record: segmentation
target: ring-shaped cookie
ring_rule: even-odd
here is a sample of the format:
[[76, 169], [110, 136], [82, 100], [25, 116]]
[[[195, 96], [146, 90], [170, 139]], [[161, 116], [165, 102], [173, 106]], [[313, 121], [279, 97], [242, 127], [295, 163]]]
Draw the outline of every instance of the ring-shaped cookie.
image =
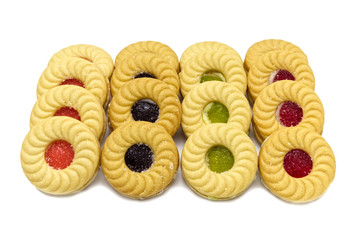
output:
[[[181, 159], [181, 166], [184, 178], [191, 189], [201, 196], [215, 200], [230, 199], [238, 196], [245, 191], [255, 178], [257, 169], [257, 153], [254, 145], [249, 137], [235, 125], [221, 123], [217, 123], [204, 126], [189, 137], [183, 147]], [[206, 155], [208, 150], [213, 147], [220, 145], [230, 149], [234, 157], [234, 163], [231, 169], [225, 172], [217, 173], [211, 170], [206, 163]]]
[[80, 58], [72, 57], [64, 57], [55, 62], [47, 67], [43, 72], [38, 82], [37, 89], [37, 98], [38, 98], [47, 91], [62, 84], [65, 80], [70, 79], [75, 79], [79, 81], [83, 84], [85, 89], [89, 90], [92, 94], [98, 98], [102, 106], [105, 108], [107, 107], [110, 96], [109, 87], [109, 81], [104, 76], [100, 69], [90, 62], [86, 60]]
[[177, 71], [174, 68], [166, 59], [156, 55], [152, 53], [142, 52], [131, 55], [124, 59], [119, 63], [114, 71], [111, 81], [111, 92], [114, 96], [118, 90], [123, 84], [136, 78], [138, 74], [147, 73], [152, 74], [155, 78], [167, 83], [168, 87], [178, 95], [179, 89], [179, 79]]
[[268, 52], [278, 50], [285, 50], [285, 51], [298, 53], [304, 58], [305, 62], [308, 62], [307, 56], [304, 53], [299, 47], [289, 42], [283, 40], [277, 39], [267, 39], [258, 42], [252, 45], [248, 50], [245, 57], [244, 66], [246, 71], [250, 71], [248, 70], [257, 62], [258, 58]]
[[251, 101], [254, 102], [262, 90], [269, 85], [269, 79], [272, 73], [278, 70], [285, 70], [292, 74], [294, 78], [294, 81], [301, 82], [314, 91], [315, 85], [315, 79], [312, 70], [302, 55], [303, 54], [289, 52], [287, 51], [279, 50], [277, 51], [272, 51], [265, 54], [257, 60], [256, 64], [251, 67], [248, 73], [248, 90], [249, 96]]
[[[283, 128], [304, 127], [321, 134], [323, 130], [324, 118], [324, 109], [321, 101], [315, 92], [301, 83], [292, 81], [284, 80], [286, 81], [280, 81], [270, 85], [265, 89], [261, 93], [257, 99], [253, 107], [253, 126], [258, 140], [261, 143], [274, 132]], [[302, 109], [302, 117], [300, 122], [295, 126], [290, 126], [288, 127], [281, 124], [277, 117], [277, 110], [281, 104], [289, 101], [295, 103]]]
[[117, 67], [123, 60], [123, 59], [133, 55], [137, 53], [144, 52], [152, 53], [161, 57], [169, 61], [174, 68], [178, 73], [179, 69], [179, 62], [178, 57], [176, 54], [169, 46], [159, 42], [153, 41], [141, 41], [129, 45], [123, 49], [119, 52], [115, 59], [115, 67]]
[[[325, 193], [335, 176], [335, 172], [336, 166], [335, 157], [332, 150], [326, 141], [320, 135], [313, 131], [305, 128], [298, 127], [283, 129], [278, 131], [273, 134], [262, 144], [259, 156], [259, 169], [264, 185], [274, 194], [280, 198], [292, 202], [307, 202], [315, 200]], [[299, 149], [306, 152], [312, 158], [312, 169], [308, 175], [299, 178], [293, 177], [287, 173], [284, 167], [284, 158], [292, 149]]]
[[[33, 185], [40, 190], [47, 193], [57, 195], [62, 195], [74, 193], [83, 189], [94, 179], [99, 168], [100, 160], [100, 146], [98, 140], [86, 125], [72, 118], [59, 116], [46, 119], [41, 121], [32, 128], [23, 141], [21, 152], [21, 165], [26, 176]], [[63, 169], [55, 169], [48, 164], [45, 159], [45, 152], [47, 148], [52, 142], [59, 140], [64, 140], [71, 144], [74, 151], [74, 157], [70, 165]]]
[[198, 54], [192, 57], [187, 60], [182, 67], [180, 74], [180, 78], [181, 92], [184, 98], [196, 85], [201, 84], [201, 79], [202, 75], [208, 72], [218, 72], [223, 75], [226, 82], [234, 86], [244, 94], [247, 88], [247, 79], [246, 74], [243, 68], [243, 65], [239, 58], [234, 55], [227, 54], [227, 52], [213, 51], [206, 51]]
[[31, 128], [40, 121], [54, 116], [60, 114], [59, 111], [65, 108], [70, 108], [78, 114], [80, 121], [86, 125], [101, 142], [104, 136], [106, 129], [106, 118], [104, 110], [96, 97], [87, 90], [78, 86], [64, 85], [49, 90], [40, 97], [36, 102], [32, 110], [30, 120], [30, 126]]
[[184, 99], [182, 103], [182, 129], [187, 138], [197, 130], [206, 125], [203, 119], [203, 110], [209, 103], [218, 102], [222, 104], [227, 108], [229, 115], [227, 123], [230, 124], [235, 124], [242, 132], [248, 132], [251, 121], [251, 110], [248, 102], [245, 96], [235, 87], [227, 83], [215, 81], [211, 81], [200, 84], [190, 91]]
[[101, 48], [91, 45], [81, 44], [73, 45], [65, 48], [54, 54], [50, 60], [48, 65], [52, 65], [54, 62], [58, 62], [61, 58], [68, 57], [77, 57], [82, 58], [89, 61], [93, 63], [102, 71], [104, 76], [109, 80], [113, 72], [114, 66], [112, 57], [104, 50]]
[[199, 42], [194, 44], [190, 46], [183, 52], [180, 61], [180, 63], [181, 69], [187, 61], [194, 56], [199, 54], [203, 52], [212, 51], [217, 51], [226, 53], [232, 55], [236, 56], [243, 63], [242, 59], [237, 51], [236, 51], [231, 47], [223, 43], [218, 42], [214, 41], [205, 41], [203, 42]]
[[[177, 147], [172, 138], [163, 127], [148, 122], [138, 121], [125, 124], [113, 131], [107, 139], [102, 150], [102, 157], [101, 161], [103, 171], [107, 180], [114, 189], [121, 194], [131, 198], [142, 199], [153, 197], [163, 192], [171, 183], [175, 177], [178, 167], [178, 161], [179, 159]], [[142, 172], [137, 172], [130, 170], [125, 162], [125, 155], [129, 148], [134, 145], [140, 143], [145, 144], [151, 148], [154, 156], [154, 161], [150, 168]]]
[[154, 101], [159, 106], [159, 114], [158, 118], [154, 123], [165, 128], [168, 133], [173, 136], [175, 134], [179, 127], [181, 119], [181, 105], [178, 97], [175, 92], [169, 89], [165, 83], [159, 80], [151, 78], [140, 78], [128, 82], [120, 87], [117, 93], [113, 97], [108, 110], [108, 114], [111, 126], [114, 130], [124, 123], [133, 122], [134, 120], [131, 113], [132, 107], [138, 100], [147, 99]]

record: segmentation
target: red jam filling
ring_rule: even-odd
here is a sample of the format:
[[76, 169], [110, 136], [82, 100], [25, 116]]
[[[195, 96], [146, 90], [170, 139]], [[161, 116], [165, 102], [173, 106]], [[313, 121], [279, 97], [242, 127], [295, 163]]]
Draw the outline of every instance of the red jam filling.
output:
[[295, 80], [295, 78], [289, 71], [282, 69], [281, 69], [277, 71], [274, 77], [272, 82], [274, 83], [275, 82], [282, 80]]
[[45, 152], [45, 159], [49, 166], [57, 170], [61, 170], [66, 168], [72, 163], [74, 156], [74, 151], [72, 145], [66, 141], [62, 140], [58, 140], [51, 143], [50, 143]]
[[71, 79], [66, 79], [63, 81], [62, 82], [60, 85], [74, 85], [79, 86], [85, 88], [85, 86], [82, 81], [78, 80], [79, 79], [69, 78]]
[[276, 114], [278, 120], [281, 124], [282, 125], [286, 127], [292, 127], [297, 125], [302, 121], [303, 115], [303, 111], [301, 107], [296, 103], [291, 101], [288, 101], [281, 103], [278, 107]]
[[85, 57], [79, 57], [87, 61], [92, 62], [91, 60]]
[[295, 178], [301, 178], [306, 176], [311, 172], [313, 165], [312, 159], [308, 153], [300, 149], [292, 149], [285, 155], [283, 163], [284, 168], [287, 173], [291, 176]]
[[71, 117], [80, 121], [81, 121], [81, 119], [78, 113], [78, 111], [71, 107], [63, 107], [59, 109], [55, 112], [54, 116], [66, 116]]

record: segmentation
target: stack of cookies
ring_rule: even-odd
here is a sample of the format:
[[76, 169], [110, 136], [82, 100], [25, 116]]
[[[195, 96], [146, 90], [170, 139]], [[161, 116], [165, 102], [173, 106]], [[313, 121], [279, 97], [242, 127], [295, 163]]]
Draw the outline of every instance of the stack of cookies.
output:
[[102, 169], [108, 181], [115, 190], [128, 197], [138, 199], [150, 198], [163, 192], [171, 183], [175, 177], [178, 167], [179, 160], [177, 147], [172, 138], [180, 126], [181, 116], [181, 105], [178, 97], [179, 87], [179, 80], [178, 76], [179, 64], [178, 57], [170, 47], [159, 42], [149, 41], [133, 43], [120, 51], [115, 60], [115, 69], [111, 81], [111, 91], [113, 97], [109, 105], [108, 114], [110, 126], [113, 131], [105, 142], [102, 153]]
[[21, 153], [21, 162], [23, 170], [30, 182], [43, 192], [59, 195], [74, 193], [86, 187], [95, 177], [100, 165], [100, 142], [103, 138], [106, 130], [106, 119], [104, 109], [108, 104], [110, 96], [109, 79], [113, 71], [113, 61], [109, 54], [102, 49], [91, 45], [74, 45], [61, 50], [52, 56], [47, 68], [43, 72], [39, 80], [37, 88], [37, 100], [33, 108], [30, 119], [30, 130], [23, 143]]
[[247, 52], [245, 60], [245, 67], [248, 71], [248, 97], [254, 103], [253, 110], [253, 128], [256, 138], [262, 145], [259, 158], [260, 171], [263, 182], [272, 193], [285, 200], [295, 202], [306, 202], [319, 198], [327, 189], [335, 176], [335, 159], [331, 148], [321, 136], [324, 122], [324, 111], [321, 101], [314, 91], [315, 85], [315, 79], [307, 58], [301, 49], [290, 42], [279, 40], [270, 39], [258, 42], [251, 46]]
[[247, 134], [251, 123], [251, 108], [245, 96], [247, 85], [247, 79], [242, 60], [238, 53], [233, 48], [218, 42], [199, 42], [186, 49], [182, 55], [180, 62], [181, 68], [180, 76], [181, 92], [184, 98], [182, 105], [182, 128], [187, 140], [183, 149], [181, 162], [183, 175], [185, 180], [192, 190], [201, 196], [211, 199], [230, 199], [242, 194], [255, 178], [257, 167], [257, 153], [254, 145]]

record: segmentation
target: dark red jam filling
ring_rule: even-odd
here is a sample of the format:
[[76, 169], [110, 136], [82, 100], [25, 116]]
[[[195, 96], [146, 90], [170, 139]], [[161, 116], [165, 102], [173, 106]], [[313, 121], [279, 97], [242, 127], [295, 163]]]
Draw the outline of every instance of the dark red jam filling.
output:
[[134, 79], [139, 78], [156, 78], [153, 74], [146, 72], [140, 72], [142, 73], [138, 73], [135, 77], [134, 75]]
[[53, 168], [57, 170], [61, 170], [66, 168], [72, 163], [74, 156], [74, 151], [72, 145], [66, 141], [62, 140], [58, 140], [51, 143], [50, 143], [45, 152], [45, 159], [48, 165]]
[[159, 108], [157, 104], [149, 100], [143, 99], [134, 103], [131, 109], [131, 113], [134, 120], [137, 121], [146, 121], [154, 123], [158, 118], [159, 116]]
[[272, 82], [276, 82], [282, 80], [295, 80], [295, 77], [288, 71], [283, 69], [279, 69], [281, 70], [278, 70], [274, 77]]
[[66, 79], [63, 81], [62, 82], [60, 85], [74, 85], [79, 86], [85, 88], [85, 86], [82, 81], [78, 80], [79, 79], [69, 78], [71, 79]]
[[308, 153], [300, 149], [292, 149], [285, 155], [283, 163], [284, 168], [287, 173], [291, 176], [295, 178], [301, 178], [306, 176], [311, 172], [313, 165], [312, 159]]
[[78, 111], [71, 107], [63, 107], [59, 109], [55, 112], [54, 116], [66, 116], [71, 117], [80, 121], [81, 121], [81, 119], [79, 115]]
[[281, 124], [282, 125], [288, 127], [296, 126], [297, 125], [302, 121], [303, 115], [303, 111], [301, 107], [296, 103], [291, 101], [288, 101], [281, 103], [278, 108], [277, 113], [278, 119]]
[[125, 155], [125, 163], [129, 169], [133, 171], [139, 173], [148, 170], [152, 165], [154, 161], [154, 156], [151, 148], [145, 144], [141, 143], [137, 143], [137, 144], [132, 145], [127, 151]]

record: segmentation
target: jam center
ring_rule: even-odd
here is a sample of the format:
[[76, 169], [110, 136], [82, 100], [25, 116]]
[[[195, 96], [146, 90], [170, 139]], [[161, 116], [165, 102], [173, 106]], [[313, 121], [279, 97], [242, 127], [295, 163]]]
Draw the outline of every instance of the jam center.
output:
[[211, 148], [207, 151], [206, 158], [206, 163], [209, 168], [213, 171], [217, 173], [221, 173], [227, 171], [233, 167], [234, 162], [234, 158], [232, 152], [227, 148], [223, 146], [215, 146]]
[[66, 141], [62, 140], [56, 140], [49, 144], [50, 145], [46, 148], [45, 155], [45, 160], [49, 166], [57, 170], [61, 170], [67, 168], [72, 162], [74, 158], [74, 151], [72, 145]]
[[312, 159], [308, 153], [300, 149], [292, 149], [285, 155], [283, 163], [284, 168], [287, 173], [291, 176], [295, 178], [301, 178], [306, 176], [311, 172], [313, 165]]
[[74, 85], [79, 86], [85, 88], [85, 86], [82, 81], [79, 80], [74, 78], [68, 78], [70, 79], [66, 79], [61, 82], [60, 85]]
[[278, 107], [276, 111], [276, 117], [282, 126], [289, 127], [297, 126], [302, 120], [303, 116], [303, 111], [301, 107], [296, 103], [291, 101], [286, 101], [281, 103]]
[[141, 99], [133, 104], [131, 111], [132, 116], [135, 121], [145, 121], [152, 122], [152, 123], [156, 122], [159, 116], [159, 108], [157, 104], [153, 101], [148, 99]]
[[146, 72], [142, 72], [138, 73], [135, 77], [134, 75], [134, 79], [139, 78], [156, 78], [153, 74]]
[[220, 81], [225, 82], [225, 79], [222, 73], [214, 71], [210, 71], [212, 72], [208, 72], [202, 75], [201, 78], [200, 83], [211, 81]]
[[81, 119], [79, 115], [78, 111], [71, 107], [63, 107], [59, 109], [55, 112], [54, 116], [66, 116], [71, 117], [80, 121], [81, 121]]
[[147, 145], [142, 143], [139, 143], [132, 145], [127, 151], [125, 155], [125, 163], [130, 170], [139, 173], [148, 170], [152, 165], [154, 161], [154, 155], [152, 149]]
[[276, 70], [272, 72], [269, 78], [269, 84], [282, 80], [295, 80], [295, 77], [289, 71], [282, 69], [278, 70]]
[[227, 123], [229, 116], [228, 108], [221, 103], [217, 102], [212, 102], [208, 104], [207, 104], [203, 110], [203, 120], [206, 124], [215, 123]]

